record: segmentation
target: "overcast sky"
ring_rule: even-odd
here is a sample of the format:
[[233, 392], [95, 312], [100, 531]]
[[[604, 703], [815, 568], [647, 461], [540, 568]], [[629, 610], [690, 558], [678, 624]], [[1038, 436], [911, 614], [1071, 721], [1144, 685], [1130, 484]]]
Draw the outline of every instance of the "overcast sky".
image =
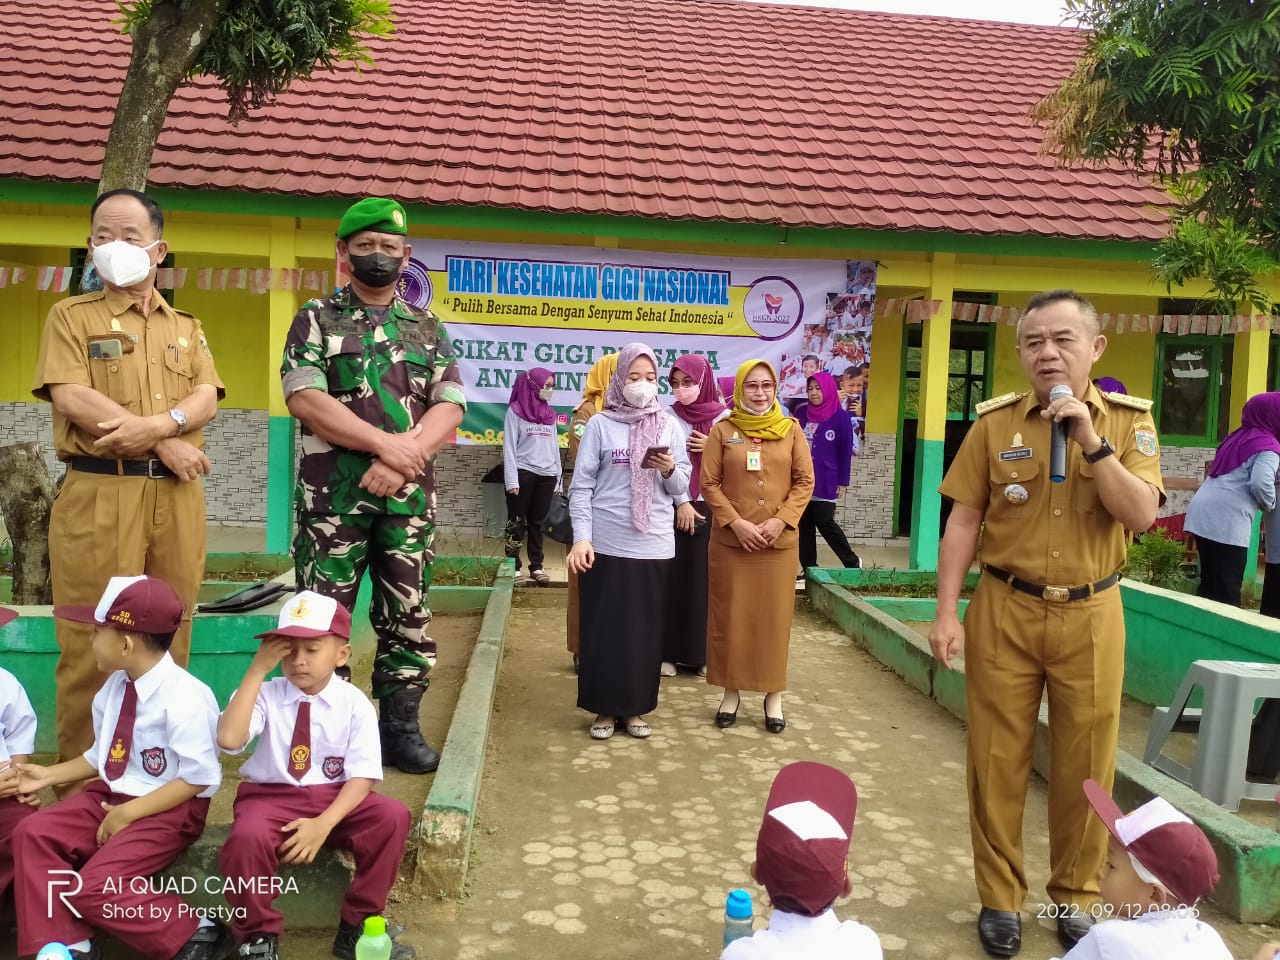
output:
[[805, 5], [944, 16], [1035, 24], [1062, 25], [1065, 11], [1062, 0], [972, 0], [959, 4], [951, 0], [765, 0], [768, 2], [801, 3]]

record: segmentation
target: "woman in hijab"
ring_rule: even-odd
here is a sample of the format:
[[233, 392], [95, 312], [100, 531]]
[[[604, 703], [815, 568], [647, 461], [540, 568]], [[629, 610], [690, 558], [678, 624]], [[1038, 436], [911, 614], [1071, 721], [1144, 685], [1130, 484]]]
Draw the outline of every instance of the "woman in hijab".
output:
[[829, 373], [822, 370], [807, 379], [807, 402], [797, 410], [797, 417], [810, 448], [814, 474], [813, 496], [806, 506], [799, 525], [799, 552], [800, 572], [796, 581], [803, 582], [807, 568], [817, 565], [817, 532], [821, 534], [845, 568], [857, 568], [862, 565], [835, 517], [836, 505], [850, 481], [850, 468], [854, 447], [853, 425], [849, 415], [843, 409], [835, 378]]
[[717, 385], [720, 390], [720, 396], [727, 409], [732, 410], [733, 406], [733, 397], [735, 386], [735, 378], [731, 376], [717, 377]]
[[[616, 352], [605, 355], [595, 362], [588, 373], [582, 399], [575, 408], [569, 427], [568, 440], [568, 467], [573, 470], [582, 436], [588, 422], [602, 407], [607, 387], [617, 368], [618, 356]], [[573, 570], [567, 570], [566, 646], [572, 657], [575, 672], [579, 662], [579, 615], [578, 576]]]
[[749, 360], [738, 369], [734, 393], [734, 409], [729, 418], [712, 427], [702, 454], [701, 491], [714, 516], [710, 545], [707, 644], [708, 683], [725, 688], [715, 719], [718, 728], [735, 724], [742, 689], [765, 691], [765, 729], [780, 734], [785, 727], [781, 693], [786, 686], [788, 648], [794, 609], [794, 578], [798, 560], [798, 525], [815, 486], [809, 447], [795, 420], [785, 416], [777, 400], [777, 375], [765, 361]]
[[617, 370], [610, 381], [601, 415], [589, 420], [583, 433], [569, 494], [575, 542], [566, 559], [567, 567], [579, 575], [580, 655], [578, 674], [578, 706], [596, 714], [589, 733], [597, 740], [611, 737], [620, 718], [631, 737], [646, 738], [652, 732], [644, 716], [657, 706], [662, 638], [674, 545], [673, 507], [688, 501], [690, 466], [676, 421], [657, 404], [657, 362], [650, 347], [633, 342], [620, 350]]
[[1222, 441], [1206, 478], [1194, 495], [1188, 507], [1184, 529], [1196, 536], [1200, 568], [1200, 582], [1196, 595], [1239, 607], [1253, 520], [1259, 510], [1271, 511], [1277, 506], [1276, 482], [1280, 461], [1280, 392], [1269, 392], [1252, 396], [1243, 407], [1240, 426]]
[[707, 597], [707, 550], [710, 537], [709, 511], [700, 498], [701, 457], [707, 435], [713, 425], [728, 415], [725, 405], [721, 402], [713, 371], [705, 356], [687, 353], [678, 359], [670, 371], [668, 379], [675, 401], [671, 408], [692, 467], [688, 493], [691, 502], [680, 505], [676, 512], [675, 556], [668, 605], [661, 672], [662, 676], [676, 676], [678, 663], [695, 668], [705, 677]]
[[504, 423], [503, 459], [508, 518], [505, 534], [505, 555], [514, 559], [517, 573], [521, 565], [520, 556], [521, 544], [526, 535], [530, 578], [540, 586], [550, 584], [550, 578], [544, 571], [543, 532], [542, 527], [561, 476], [561, 463], [555, 411], [549, 402], [554, 392], [554, 375], [546, 368], [534, 368], [516, 377]]

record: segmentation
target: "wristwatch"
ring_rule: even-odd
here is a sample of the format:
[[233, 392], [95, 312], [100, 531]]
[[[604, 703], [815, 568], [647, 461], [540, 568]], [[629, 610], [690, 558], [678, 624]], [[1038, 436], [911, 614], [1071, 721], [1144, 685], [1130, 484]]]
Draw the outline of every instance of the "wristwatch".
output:
[[187, 430], [187, 418], [184, 412], [177, 408], [173, 408], [168, 411], [169, 417], [174, 421], [177, 426], [177, 436], [183, 435]]
[[1093, 464], [1106, 457], [1113, 455], [1116, 452], [1106, 437], [1102, 437], [1100, 447], [1093, 454], [1083, 453], [1083, 459], [1088, 463]]

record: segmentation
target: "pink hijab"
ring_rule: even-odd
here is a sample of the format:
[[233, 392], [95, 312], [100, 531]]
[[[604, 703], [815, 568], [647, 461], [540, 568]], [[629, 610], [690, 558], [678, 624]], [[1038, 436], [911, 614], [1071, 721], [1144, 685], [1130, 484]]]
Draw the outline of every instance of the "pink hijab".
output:
[[[698, 385], [699, 393], [693, 404], [688, 405], [677, 402], [672, 404], [671, 411], [696, 431], [705, 434], [709, 432], [717, 417], [728, 409], [720, 400], [713, 370], [705, 356], [691, 353], [682, 356], [673, 364], [672, 371], [679, 370], [687, 375]], [[689, 453], [692, 470], [688, 493], [692, 500], [698, 500], [700, 493], [700, 472], [702, 455], [698, 453]]]
[[619, 352], [617, 368], [609, 382], [601, 415], [609, 419], [629, 425], [629, 452], [631, 483], [631, 511], [633, 526], [642, 533], [647, 532], [650, 526], [654, 475], [652, 470], [640, 467], [648, 448], [656, 445], [661, 432], [663, 412], [655, 399], [643, 408], [634, 407], [625, 399], [624, 389], [631, 366], [639, 356], [648, 357], [657, 372], [656, 356], [648, 346], [638, 341], [626, 345]]

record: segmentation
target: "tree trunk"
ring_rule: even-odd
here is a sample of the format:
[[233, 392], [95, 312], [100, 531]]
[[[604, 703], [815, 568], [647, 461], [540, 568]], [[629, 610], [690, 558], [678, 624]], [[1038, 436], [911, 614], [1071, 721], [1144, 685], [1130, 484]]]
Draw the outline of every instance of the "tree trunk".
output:
[[52, 598], [48, 545], [50, 512], [54, 494], [54, 486], [47, 469], [39, 443], [21, 443], [0, 447], [0, 508], [13, 549], [13, 580], [12, 601], [16, 604], [51, 604]]
[[155, 146], [164, 124], [173, 94], [196, 65], [227, 0], [155, 0], [150, 17], [133, 29], [131, 61], [121, 91], [105, 151], [98, 193], [117, 188], [145, 189]]

